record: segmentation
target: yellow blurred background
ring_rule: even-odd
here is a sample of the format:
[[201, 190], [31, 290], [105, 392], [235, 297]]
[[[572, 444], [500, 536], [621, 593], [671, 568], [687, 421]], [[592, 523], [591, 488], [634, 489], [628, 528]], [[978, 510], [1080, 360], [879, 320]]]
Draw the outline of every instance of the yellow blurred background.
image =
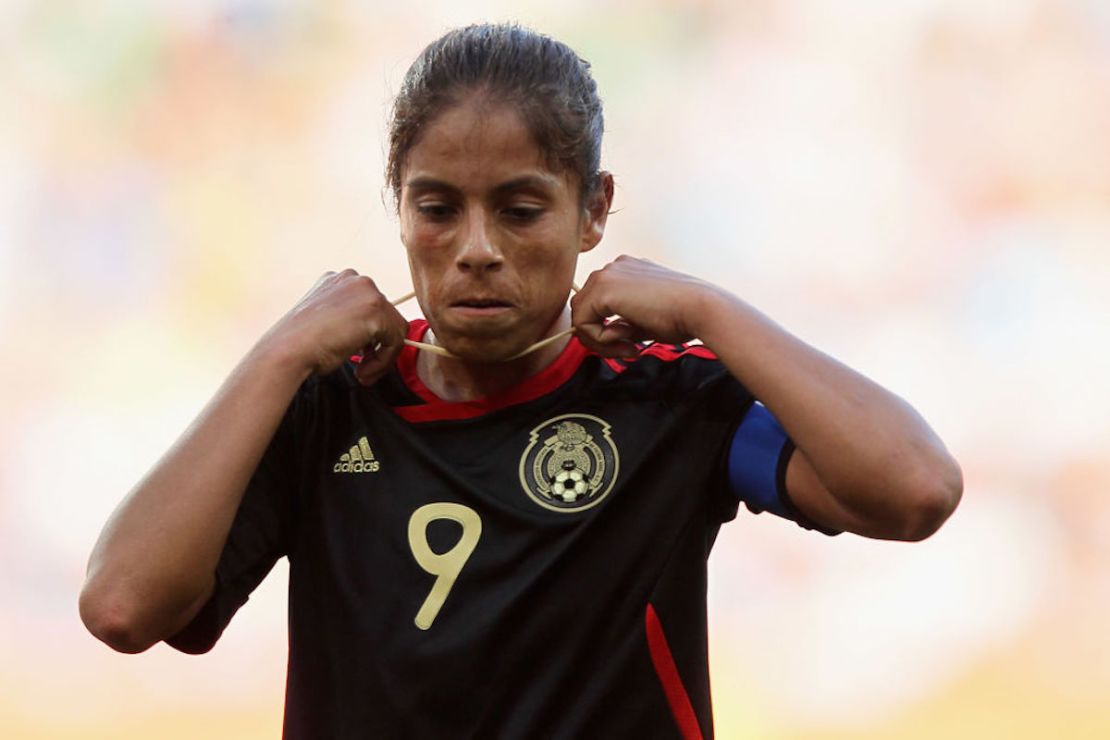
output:
[[383, 201], [383, 134], [391, 94], [421, 47], [449, 27], [479, 20], [518, 20], [565, 40], [592, 62], [607, 109], [604, 166], [617, 175], [617, 208], [604, 243], [580, 267], [579, 279], [622, 252], [646, 256], [726, 285], [800, 336], [908, 399], [945, 439], [965, 469], [965, 501], [942, 531], [920, 545], [821, 537], [767, 516], [742, 515], [723, 531], [711, 563], [711, 644], [716, 721], [721, 738], [1110, 738], [1110, 4], [1104, 0], [768, 0], [495, 2], [345, 2], [197, 0], [159, 3], [8, 0], [0, 8], [0, 410], [0, 738], [276, 738], [280, 733], [286, 653], [284, 563], [278, 565], [209, 655], [191, 658], [161, 644], [139, 656], [117, 655], [83, 631], [75, 607], [89, 549], [113, 507], [193, 417], [240, 356], [325, 270], [354, 266], [396, 296], [409, 289], [396, 221]]

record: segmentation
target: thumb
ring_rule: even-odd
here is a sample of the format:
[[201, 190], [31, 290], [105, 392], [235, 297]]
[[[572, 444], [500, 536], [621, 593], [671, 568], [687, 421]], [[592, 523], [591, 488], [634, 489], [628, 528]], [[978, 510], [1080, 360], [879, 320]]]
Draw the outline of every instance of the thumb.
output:
[[403, 335], [396, 337], [388, 333], [381, 341], [374, 345], [369, 345], [363, 350], [361, 359], [355, 370], [356, 379], [364, 386], [371, 386], [389, 371], [396, 361], [404, 346]]
[[576, 327], [579, 339], [590, 348], [605, 357], [633, 357], [639, 354], [639, 349], [634, 341], [637, 333], [636, 329], [622, 319], [617, 318], [603, 323], [595, 323], [583, 324]]

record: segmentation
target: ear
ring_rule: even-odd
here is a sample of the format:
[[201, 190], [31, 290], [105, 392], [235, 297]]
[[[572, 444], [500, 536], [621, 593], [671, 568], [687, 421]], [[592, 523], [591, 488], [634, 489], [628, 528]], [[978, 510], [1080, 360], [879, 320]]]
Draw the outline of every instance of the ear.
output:
[[598, 182], [594, 190], [587, 198], [583, 212], [583, 226], [581, 238], [580, 252], [586, 252], [594, 248], [602, 239], [613, 199], [614, 191], [614, 182], [612, 174], [607, 171], [601, 171], [599, 177]]

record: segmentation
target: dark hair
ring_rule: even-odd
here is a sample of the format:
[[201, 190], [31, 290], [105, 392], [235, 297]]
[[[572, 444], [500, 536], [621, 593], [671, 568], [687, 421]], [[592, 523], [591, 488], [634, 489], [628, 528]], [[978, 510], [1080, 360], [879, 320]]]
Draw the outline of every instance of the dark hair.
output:
[[424, 128], [446, 108], [462, 102], [467, 95], [476, 94], [491, 102], [509, 104], [519, 112], [550, 167], [557, 172], [569, 171], [577, 177], [583, 202], [598, 185], [603, 124], [602, 106], [588, 63], [563, 43], [515, 24], [481, 24], [455, 29], [429, 44], [408, 69], [393, 107], [386, 178], [398, 206], [400, 202], [401, 172], [410, 149], [417, 143]]

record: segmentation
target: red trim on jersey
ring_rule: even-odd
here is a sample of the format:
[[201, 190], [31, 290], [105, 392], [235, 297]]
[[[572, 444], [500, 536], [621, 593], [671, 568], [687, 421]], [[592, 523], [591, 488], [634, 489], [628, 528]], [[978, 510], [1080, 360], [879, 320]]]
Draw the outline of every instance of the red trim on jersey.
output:
[[[439, 398], [423, 383], [417, 372], [417, 348], [406, 345], [398, 358], [396, 367], [404, 383], [426, 403], [421, 405], [393, 407], [393, 411], [406, 421], [417, 422], [469, 419], [503, 408], [532, 400], [553, 391], [572, 377], [589, 351], [572, 335], [560, 355], [543, 370], [504, 392], [466, 402], [449, 402]], [[427, 320], [415, 319], [410, 322], [407, 338], [418, 342], [428, 329]]]
[[679, 674], [660, 621], [653, 607], [649, 602], [646, 609], [645, 616], [646, 635], [652, 662], [683, 740], [704, 740], [699, 724], [685, 687]]
[[639, 354], [631, 358], [603, 358], [608, 367], [619, 374], [627, 370], [630, 364], [644, 357], [652, 357], [667, 362], [674, 361], [686, 356], [691, 356], [706, 359], [714, 360], [718, 359], [717, 355], [703, 345], [679, 345], [681, 349], [675, 349], [675, 345], [653, 343], [639, 346]]
[[628, 366], [613, 358], [603, 358], [607, 366], [618, 374], [624, 372]]
[[[570, 379], [585, 357], [597, 354], [586, 348], [576, 337], [572, 336], [561, 354], [549, 365], [537, 374], [528, 378], [518, 385], [499, 394], [463, 402], [451, 402], [441, 399], [422, 382], [417, 371], [418, 348], [405, 344], [396, 363], [396, 369], [405, 385], [425, 403], [416, 405], [394, 407], [392, 411], [407, 421], [416, 423], [445, 420], [458, 420], [474, 418], [496, 410], [535, 399], [552, 391]], [[702, 345], [682, 345], [680, 351], [669, 345], [655, 343], [644, 347], [638, 357], [617, 359], [602, 358], [611, 369], [618, 373], [625, 371], [630, 363], [647, 356], [670, 362], [688, 355], [705, 359], [718, 359], [714, 353]], [[406, 339], [420, 341], [429, 328], [426, 319], [415, 319], [410, 322]], [[357, 364], [361, 358], [356, 354], [350, 359]]]
[[640, 357], [649, 356], [656, 357], [665, 361], [673, 361], [687, 355], [712, 360], [718, 359], [717, 355], [703, 345], [682, 345], [682, 351], [676, 351], [673, 345], [654, 343], [641, 350]]

